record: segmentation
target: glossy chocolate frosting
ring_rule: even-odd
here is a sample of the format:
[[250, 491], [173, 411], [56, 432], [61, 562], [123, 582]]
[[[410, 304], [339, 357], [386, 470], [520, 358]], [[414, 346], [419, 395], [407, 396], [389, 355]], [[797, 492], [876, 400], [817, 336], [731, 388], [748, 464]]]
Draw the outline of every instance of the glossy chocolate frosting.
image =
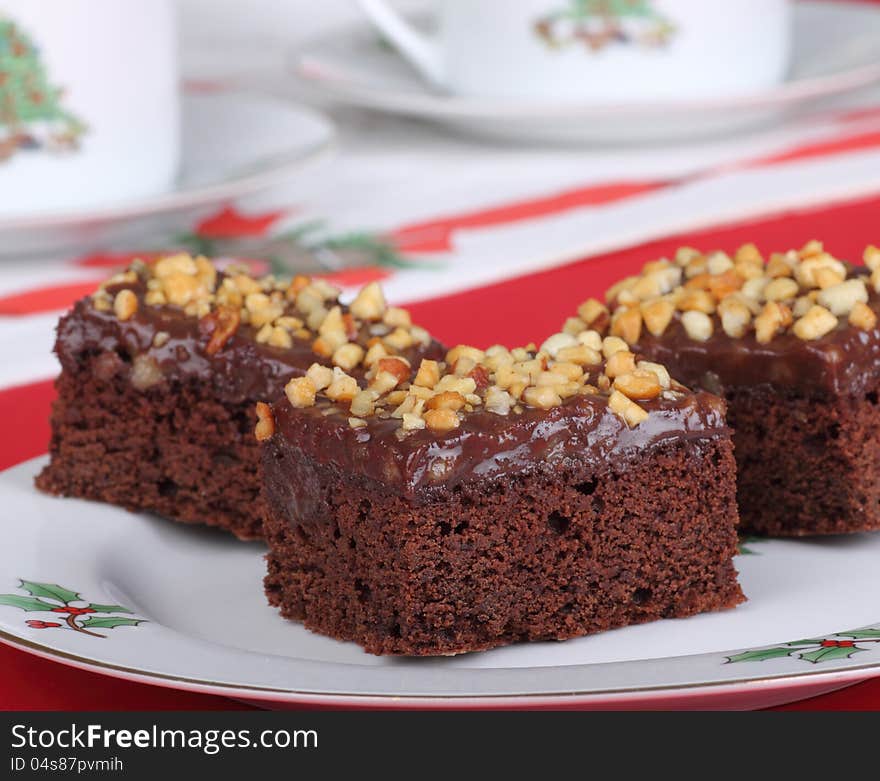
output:
[[[880, 374], [880, 326], [868, 331], [851, 326], [843, 317], [835, 329], [820, 339], [812, 341], [800, 339], [789, 331], [778, 335], [768, 344], [758, 344], [753, 331], [740, 338], [733, 338], [723, 332], [718, 315], [713, 315], [713, 335], [705, 342], [695, 341], [688, 336], [678, 318], [674, 319], [662, 335], [657, 338], [644, 330], [633, 351], [665, 365], [673, 376], [688, 386], [704, 388], [718, 394], [725, 388], [761, 385], [769, 385], [780, 391], [793, 391], [801, 395], [832, 396], [861, 393], [877, 384]], [[871, 292], [869, 304], [875, 311], [880, 310], [880, 297]]]
[[300, 454], [320, 463], [333, 465], [343, 473], [367, 477], [414, 501], [466, 482], [565, 466], [567, 462], [595, 464], [598, 472], [624, 465], [644, 450], [670, 440], [727, 437], [730, 433], [724, 420], [725, 402], [709, 393], [682, 393], [676, 400], [658, 399], [641, 403], [650, 416], [633, 429], [608, 407], [607, 397], [596, 395], [572, 396], [560, 406], [547, 410], [527, 408], [520, 414], [499, 415], [482, 410], [464, 415], [459, 428], [440, 435], [424, 429], [401, 436], [399, 419], [368, 418], [366, 427], [351, 429], [345, 410], [332, 411], [327, 402], [305, 409], [295, 409], [284, 399], [274, 405], [276, 432], [268, 446], [290, 452], [295, 460]]
[[[303, 375], [314, 362], [328, 363], [312, 351], [311, 340], [294, 338], [292, 347], [281, 348], [255, 342], [256, 329], [244, 323], [217, 353], [210, 355], [205, 350], [209, 337], [196, 319], [173, 307], [146, 306], [143, 302], [145, 287], [142, 282], [109, 287], [108, 291], [113, 294], [124, 288], [134, 290], [140, 303], [136, 314], [130, 320], [120, 321], [112, 311], [98, 311], [89, 298], [81, 300], [60, 321], [57, 334], [56, 351], [64, 368], [72, 371], [84, 355], [103, 355], [111, 359], [115, 353], [126, 364], [142, 356], [154, 361], [164, 379], [180, 381], [203, 381], [213, 385], [218, 400], [232, 404], [278, 397], [290, 378]], [[417, 369], [421, 357], [442, 358], [445, 349], [436, 341], [424, 348], [412, 348], [403, 353]], [[168, 335], [167, 341], [156, 347], [154, 340], [160, 331]], [[358, 339], [365, 343], [369, 336], [365, 331]]]

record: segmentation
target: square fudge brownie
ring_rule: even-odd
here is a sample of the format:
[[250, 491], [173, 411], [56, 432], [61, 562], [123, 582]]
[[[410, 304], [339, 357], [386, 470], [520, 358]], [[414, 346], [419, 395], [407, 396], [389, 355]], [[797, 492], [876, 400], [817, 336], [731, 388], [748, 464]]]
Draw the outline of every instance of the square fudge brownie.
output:
[[737, 544], [734, 457], [722, 400], [705, 392], [692, 393], [675, 383], [661, 365], [638, 361], [621, 340], [591, 332], [553, 335], [539, 350], [456, 346], [442, 363], [423, 359], [411, 383], [409, 366], [395, 358], [374, 365], [361, 385], [341, 371], [317, 366], [287, 385], [285, 397], [259, 407], [256, 435], [262, 441], [268, 572], [265, 583], [270, 604], [315, 632], [358, 643], [373, 654], [452, 655], [523, 641], [561, 640], [626, 625], [732, 607], [743, 600], [733, 564]]
[[880, 529], [880, 337], [876, 315], [880, 308], [880, 250], [869, 248], [865, 255], [867, 267], [855, 267], [830, 255], [819, 242], [811, 241], [800, 250], [772, 254], [767, 262], [753, 245], [743, 246], [731, 257], [722, 252], [702, 253], [690, 248], [679, 249], [674, 259], [648, 263], [640, 274], [623, 280], [608, 291], [606, 306], [595, 299], [584, 303], [564, 328], [571, 333], [598, 326], [625, 339], [635, 351], [666, 365], [681, 382], [725, 396], [733, 430], [738, 471], [738, 498], [742, 529], [747, 532], [783, 536], [844, 533]]
[[78, 302], [59, 322], [55, 349], [62, 365], [51, 421], [50, 463], [37, 479], [37, 486], [49, 493], [100, 500], [135, 510], [149, 510], [179, 521], [204, 523], [227, 530], [243, 540], [262, 536], [258, 448], [253, 437], [255, 402], [280, 392], [292, 377], [301, 376], [316, 360], [360, 375], [379, 358], [398, 354], [412, 359], [443, 352], [425, 330], [412, 325], [407, 311], [386, 306], [380, 286], [367, 285], [349, 307], [338, 304], [338, 290], [322, 280], [298, 277], [291, 281], [251, 276], [244, 267], [229, 266], [222, 270], [206, 259], [178, 253], [148, 264], [139, 261], [101, 286], [94, 295]]

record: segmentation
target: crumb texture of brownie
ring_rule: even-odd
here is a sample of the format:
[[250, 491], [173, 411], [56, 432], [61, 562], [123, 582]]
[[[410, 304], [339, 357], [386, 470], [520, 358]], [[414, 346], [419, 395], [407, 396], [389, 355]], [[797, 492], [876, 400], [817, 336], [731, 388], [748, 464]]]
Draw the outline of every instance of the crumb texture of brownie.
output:
[[52, 411], [51, 462], [37, 478], [37, 486], [47, 493], [98, 500], [134, 510], [148, 510], [179, 521], [221, 527], [241, 539], [261, 539], [263, 510], [259, 491], [258, 448], [253, 436], [252, 404], [219, 402], [211, 386], [198, 381], [165, 383], [142, 391], [131, 385], [131, 364], [113, 351], [82, 359], [79, 367], [61, 374], [56, 384], [58, 395]]
[[745, 532], [781, 536], [851, 533], [880, 529], [880, 414], [877, 401], [880, 382], [880, 248], [866, 248], [863, 267], [832, 256], [819, 241], [810, 241], [800, 249], [763, 256], [754, 245], [744, 245], [732, 255], [683, 247], [672, 258], [646, 263], [640, 274], [623, 279], [607, 291], [605, 304], [590, 298], [565, 325], [574, 335], [595, 321], [599, 330], [623, 337], [635, 353], [663, 364], [683, 384], [725, 397], [737, 458], [741, 525]]
[[374, 362], [397, 355], [402, 363], [444, 351], [424, 329], [412, 324], [407, 311], [387, 305], [378, 284], [366, 285], [348, 307], [338, 302], [338, 290], [324, 281], [299, 276], [289, 281], [269, 276], [256, 278], [239, 265], [220, 268], [205, 258], [181, 254], [163, 257], [150, 264], [137, 261], [102, 284], [94, 294], [78, 302], [59, 322], [55, 350], [62, 365], [51, 421], [50, 463], [35, 482], [44, 492], [106, 501], [133, 510], [150, 510], [176, 520], [220, 527], [243, 539], [260, 538], [262, 531], [258, 447], [254, 438], [255, 402], [280, 394], [290, 378], [303, 376], [312, 365], [344, 366], [358, 377]]
[[732, 388], [727, 391], [728, 419], [735, 432], [735, 449], [738, 473], [738, 497], [742, 530], [747, 533], [775, 536], [799, 536], [880, 530], [880, 405], [878, 401], [879, 386], [859, 396], [843, 395], [832, 398], [818, 398], [782, 394], [766, 386]]
[[[283, 615], [327, 636], [357, 642], [372, 654], [447, 655], [483, 650], [521, 641], [562, 640], [631, 624], [733, 607], [744, 600], [732, 561], [736, 548], [734, 462], [729, 436], [664, 440], [629, 462], [601, 468], [575, 459], [493, 479], [464, 482], [421, 503], [410, 502], [381, 482], [340, 472], [332, 463], [319, 463], [281, 437], [273, 437], [263, 448], [267, 506], [265, 533], [270, 549], [265, 587], [270, 601]], [[297, 496], [311, 496], [305, 509]]]

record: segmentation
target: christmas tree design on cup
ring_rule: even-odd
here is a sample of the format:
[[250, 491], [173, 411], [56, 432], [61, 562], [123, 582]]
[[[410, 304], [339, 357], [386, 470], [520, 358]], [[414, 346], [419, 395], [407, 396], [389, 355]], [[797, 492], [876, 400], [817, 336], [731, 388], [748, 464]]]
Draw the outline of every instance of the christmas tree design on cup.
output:
[[7, 159], [20, 151], [45, 149], [54, 152], [72, 151], [78, 149], [80, 139], [86, 128], [85, 124], [62, 105], [63, 89], [51, 85], [38, 46], [8, 17], [0, 15], [0, 161]]
[[675, 27], [653, 7], [651, 0], [569, 0], [568, 7], [556, 9], [535, 21], [534, 30], [547, 46], [555, 49], [578, 43], [583, 44], [588, 51], [596, 52], [614, 44], [633, 44], [644, 47], [662, 47], [668, 43], [675, 31]]

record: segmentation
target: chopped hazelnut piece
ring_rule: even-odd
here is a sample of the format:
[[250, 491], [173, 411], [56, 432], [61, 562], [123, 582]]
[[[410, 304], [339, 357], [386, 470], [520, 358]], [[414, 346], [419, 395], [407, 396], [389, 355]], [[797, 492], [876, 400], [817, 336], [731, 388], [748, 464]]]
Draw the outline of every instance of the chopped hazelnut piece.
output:
[[351, 414], [357, 417], [364, 417], [372, 415], [374, 411], [374, 403], [378, 397], [377, 393], [371, 390], [363, 390], [355, 394], [351, 401], [350, 408]]
[[663, 334], [674, 316], [675, 307], [671, 301], [664, 299], [660, 299], [642, 304], [641, 311], [644, 323], [647, 330], [654, 336], [659, 336]]
[[656, 374], [648, 371], [636, 370], [636, 371], [616, 377], [612, 387], [632, 400], [647, 400], [657, 398], [661, 393], [663, 389]]
[[604, 339], [602, 343], [602, 352], [606, 359], [611, 358], [615, 353], [623, 351], [629, 352], [629, 345], [621, 338], [614, 336], [609, 336]]
[[559, 351], [564, 348], [572, 347], [577, 345], [577, 341], [575, 337], [569, 334], [563, 333], [556, 333], [549, 337], [540, 347], [540, 352], [546, 353], [552, 358], [556, 358]]
[[316, 398], [316, 388], [312, 381], [307, 376], [290, 380], [285, 387], [285, 393], [291, 405], [295, 408], [304, 408], [314, 406]]
[[508, 415], [514, 401], [512, 396], [508, 393], [496, 387], [490, 387], [487, 391], [484, 405], [487, 411], [501, 415]]
[[133, 317], [138, 308], [138, 301], [135, 293], [128, 289], [123, 289], [116, 294], [113, 304], [114, 313], [119, 320], [126, 321]]
[[605, 370], [605, 375], [611, 379], [635, 371], [635, 357], [633, 353], [627, 350], [623, 350], [615, 353], [607, 359]]
[[587, 328], [587, 324], [578, 317], [568, 317], [562, 327], [562, 332], [576, 337], [580, 333]]
[[361, 418], [355, 417], [349, 417], [348, 421], [350, 428], [355, 429], [359, 429], [367, 427], [368, 425], [367, 421]]
[[466, 399], [459, 393], [452, 391], [444, 391], [430, 398], [426, 403], [426, 408], [431, 410], [438, 409], [450, 409], [454, 411], [458, 411], [464, 407], [466, 403]]
[[401, 327], [408, 328], [412, 325], [410, 313], [405, 309], [394, 307], [388, 307], [382, 319], [384, 323], [393, 327]]
[[709, 339], [713, 332], [713, 326], [712, 321], [708, 315], [702, 311], [690, 310], [683, 313], [681, 319], [682, 324], [686, 332], [690, 338], [696, 341], [705, 341]]
[[292, 348], [292, 339], [290, 333], [286, 330], [277, 326], [268, 326], [271, 328], [271, 332], [268, 337], [267, 342], [270, 346], [287, 349]]
[[579, 306], [577, 312], [579, 317], [586, 325], [590, 329], [602, 332], [606, 329], [610, 319], [610, 312], [606, 306], [596, 299], [590, 298]]
[[307, 371], [306, 376], [312, 383], [317, 392], [327, 388], [333, 380], [334, 374], [332, 369], [317, 363], [313, 363]]
[[848, 319], [850, 324], [863, 330], [871, 330], [875, 328], [877, 324], [877, 315], [869, 306], [861, 302], [857, 302], [851, 311]]
[[381, 395], [387, 393], [397, 387], [399, 381], [396, 375], [388, 371], [379, 371], [375, 376], [370, 383], [370, 389], [374, 390]]
[[552, 387], [544, 386], [539, 387], [527, 387], [522, 396], [524, 401], [531, 406], [541, 409], [549, 409], [560, 405], [563, 401]]
[[597, 350], [582, 344], [578, 344], [575, 346], [564, 348], [558, 351], [557, 356], [558, 360], [580, 366], [595, 366], [600, 364], [602, 360], [602, 356]]
[[354, 369], [358, 365], [365, 354], [363, 348], [357, 344], [349, 342], [337, 348], [332, 357], [332, 360], [335, 365], [347, 371]]
[[411, 332], [416, 329], [409, 330], [399, 327], [384, 337], [384, 343], [389, 347], [398, 351], [402, 351], [412, 346], [416, 342]]
[[648, 417], [648, 412], [631, 400], [621, 392], [615, 390], [611, 394], [608, 401], [609, 407], [612, 411], [624, 420], [629, 427], [636, 427]]
[[788, 277], [779, 277], [769, 282], [766, 286], [763, 291], [764, 298], [768, 301], [784, 301], [793, 299], [798, 296], [799, 288], [798, 284], [795, 280]]
[[424, 412], [424, 421], [428, 429], [435, 432], [446, 432], [456, 428], [461, 424], [456, 412], [451, 409], [432, 409]]
[[819, 305], [814, 305], [806, 314], [795, 322], [792, 330], [797, 337], [804, 340], [815, 340], [820, 338], [836, 328], [838, 321], [834, 314], [824, 307]]
[[258, 402], [256, 405], [257, 422], [255, 426], [255, 436], [258, 441], [264, 441], [270, 438], [275, 432], [275, 420], [270, 406], [263, 402]]
[[636, 366], [638, 370], [651, 372], [657, 377], [658, 381], [663, 389], [670, 389], [672, 381], [668, 371], [662, 364], [642, 360], [638, 362]]
[[741, 338], [746, 332], [752, 318], [752, 313], [748, 306], [736, 299], [730, 297], [721, 301], [718, 306], [718, 312], [721, 319], [722, 328], [727, 335], [736, 338]]
[[774, 338], [780, 328], [786, 327], [791, 321], [791, 313], [786, 306], [775, 302], [768, 302], [754, 321], [757, 343], [767, 344]]
[[369, 347], [363, 359], [363, 365], [369, 368], [375, 365], [379, 360], [388, 356], [388, 353], [381, 341], [377, 341]]
[[440, 369], [437, 361], [427, 359], [423, 359], [420, 364], [418, 371], [413, 381], [413, 385], [429, 388], [433, 388], [440, 379]]
[[624, 310], [619, 310], [612, 315], [611, 330], [611, 334], [621, 338], [629, 344], [633, 344], [637, 343], [641, 334], [642, 322], [642, 315], [639, 307], [632, 307]]
[[[424, 429], [426, 426], [426, 419], [419, 415], [408, 412], [402, 414], [402, 429], [405, 431], [411, 431]], [[452, 426], [453, 429], [456, 426]]]
[[714, 298], [707, 290], [693, 290], [686, 290], [682, 296], [677, 300], [677, 308], [683, 312], [690, 312], [692, 311], [707, 314], [712, 314], [716, 307]]
[[386, 303], [381, 286], [376, 282], [372, 282], [363, 288], [352, 302], [350, 306], [350, 311], [356, 318], [366, 321], [381, 321], [386, 310]]
[[337, 367], [334, 370], [333, 380], [325, 391], [326, 396], [334, 401], [343, 402], [350, 402], [360, 390], [356, 380]]
[[837, 316], [849, 315], [856, 303], [868, 303], [868, 292], [862, 279], [851, 279], [841, 283], [827, 287], [820, 292], [816, 302]]
[[395, 377], [397, 384], [403, 383], [409, 379], [411, 370], [409, 364], [404, 359], [397, 357], [381, 358], [376, 365], [377, 374], [383, 372], [389, 373]]
[[880, 248], [873, 245], [870, 245], [864, 250], [863, 257], [864, 262], [868, 269], [874, 271], [880, 267]]

